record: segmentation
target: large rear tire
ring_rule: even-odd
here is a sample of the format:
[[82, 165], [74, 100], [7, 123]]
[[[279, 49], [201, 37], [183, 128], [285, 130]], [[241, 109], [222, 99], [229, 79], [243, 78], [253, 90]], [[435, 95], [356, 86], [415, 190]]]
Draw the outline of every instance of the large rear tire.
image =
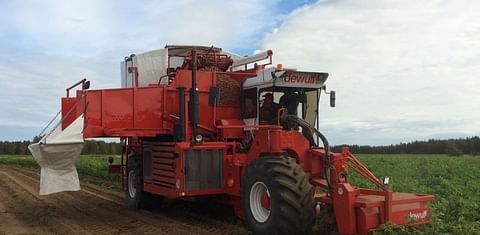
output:
[[315, 218], [314, 209], [315, 204], [314, 199], [314, 189], [309, 181], [309, 176], [304, 172], [302, 167], [294, 161], [296, 159], [285, 157], [261, 157], [250, 164], [246, 169], [245, 173], [242, 178], [241, 195], [245, 221], [247, 228], [255, 234], [262, 235], [299, 234], [311, 234]]
[[140, 163], [141, 159], [138, 155], [134, 155], [129, 157], [127, 165], [127, 187], [125, 193], [125, 197], [128, 207], [133, 209], [146, 208], [150, 201], [150, 194], [143, 191], [143, 173], [142, 166]]

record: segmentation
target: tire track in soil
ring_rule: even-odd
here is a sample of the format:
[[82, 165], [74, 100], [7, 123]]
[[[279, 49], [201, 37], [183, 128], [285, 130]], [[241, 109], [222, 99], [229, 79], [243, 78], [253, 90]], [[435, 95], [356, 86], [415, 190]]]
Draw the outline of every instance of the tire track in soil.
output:
[[[173, 223], [183, 222], [186, 226], [195, 228], [196, 231], [202, 233], [202, 229], [209, 234], [247, 234], [247, 232], [243, 226], [244, 225], [236, 225], [229, 223], [212, 219], [204, 214], [194, 213], [187, 211], [183, 208], [179, 208], [179, 203], [181, 207], [186, 206], [181, 202], [174, 205], [174, 208], [167, 207], [157, 208], [153, 208], [153, 213], [148, 211], [140, 210], [135, 212], [148, 213], [150, 214], [146, 220], [150, 223], [158, 223], [155, 221], [150, 221], [149, 218], [153, 215], [161, 215], [171, 219]], [[82, 192], [84, 192], [95, 195], [99, 195], [102, 197], [112, 197], [116, 199], [115, 203], [119, 204], [123, 207], [125, 207], [125, 201], [124, 203], [123, 193], [109, 192], [104, 189], [94, 185], [82, 182]], [[31, 169], [19, 168], [15, 168], [15, 171], [18, 171], [36, 180], [35, 178], [39, 178], [39, 173]], [[194, 205], [187, 203], [186, 207], [200, 207], [206, 205]], [[191, 235], [191, 232], [187, 233]]]
[[10, 179], [4, 172], [0, 172], [0, 200], [5, 213], [9, 218], [14, 220], [15, 227], [10, 227], [7, 225], [2, 224], [0, 228], [0, 233], [10, 234], [22, 231], [23, 232], [43, 234], [64, 234], [77, 231], [82, 228], [71, 224], [65, 224], [61, 219], [56, 208], [44, 203], [36, 197], [32, 195]]
[[[54, 233], [66, 234], [72, 232], [82, 234], [247, 234], [243, 226], [235, 225], [209, 218], [201, 215], [180, 210], [168, 211], [161, 211], [129, 210], [124, 204], [121, 193], [108, 191], [94, 185], [82, 183], [82, 190], [78, 192], [66, 192], [54, 194], [47, 196], [38, 196], [39, 174], [34, 170], [16, 167], [0, 167], [0, 172], [7, 176], [12, 182], [4, 181], [0, 188], [7, 184], [13, 193], [26, 197], [25, 194], [31, 198], [29, 209], [33, 207], [35, 212], [42, 211], [41, 217], [47, 225], [45, 230], [39, 230], [34, 233], [50, 233], [53, 229], [48, 227], [49, 222], [63, 225], [63, 230], [55, 228]], [[0, 194], [0, 201], [7, 195]], [[42, 206], [50, 209], [43, 209], [35, 210], [35, 208], [42, 208]], [[42, 213], [49, 210], [56, 213]], [[17, 205], [16, 208], [23, 208], [23, 205]], [[18, 203], [11, 201], [7, 205]]]
[[[172, 221], [169, 222], [177, 223], [180, 221], [186, 224], [184, 226], [195, 228], [196, 231], [202, 233], [202, 228], [209, 234], [247, 234], [243, 226], [238, 226], [214, 220], [199, 214], [191, 213], [182, 209], [162, 208], [168, 211], [157, 211], [157, 208], [154, 209], [153, 215], [157, 214], [161, 214], [167, 217]], [[98, 196], [101, 194], [106, 192], [100, 188], [93, 185], [89, 184], [82, 183], [82, 192]], [[32, 178], [39, 178], [39, 174], [33, 171], [21, 168], [16, 168], [15, 171], [19, 171], [23, 174], [27, 175]], [[123, 207], [125, 206], [124, 199], [119, 196], [119, 194], [115, 194], [115, 197], [120, 200], [114, 202], [119, 204]], [[148, 221], [148, 218], [142, 220], [147, 220], [147, 223], [158, 223], [155, 221]], [[138, 212], [146, 213], [148, 214], [152, 212], [139, 210]], [[93, 189], [97, 192], [89, 192]], [[100, 195], [103, 199], [104, 196]], [[36, 181], [36, 179], [31, 180]], [[191, 231], [187, 233], [188, 235]]]

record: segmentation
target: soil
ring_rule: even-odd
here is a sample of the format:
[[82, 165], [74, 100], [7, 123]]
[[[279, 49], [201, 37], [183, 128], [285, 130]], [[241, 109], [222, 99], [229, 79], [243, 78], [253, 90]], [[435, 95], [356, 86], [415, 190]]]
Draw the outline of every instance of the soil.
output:
[[39, 196], [39, 170], [34, 168], [23, 168], [11, 166], [0, 166], [0, 234], [248, 234], [241, 222], [235, 219], [230, 208], [209, 203], [184, 200], [166, 203], [150, 210], [135, 210], [127, 208], [119, 184], [92, 177], [81, 177], [81, 191], [75, 192], [65, 192], [44, 196]]

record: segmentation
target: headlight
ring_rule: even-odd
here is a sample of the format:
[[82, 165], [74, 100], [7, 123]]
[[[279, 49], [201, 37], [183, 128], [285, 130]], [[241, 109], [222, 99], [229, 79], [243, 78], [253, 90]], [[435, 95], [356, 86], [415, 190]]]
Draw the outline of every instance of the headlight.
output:
[[390, 180], [390, 177], [389, 176], [385, 176], [383, 179], [383, 183], [384, 185], [388, 185]]
[[195, 140], [197, 143], [202, 142], [203, 138], [201, 134], [199, 134], [195, 136]]
[[339, 187], [337, 191], [339, 195], [343, 195], [344, 191], [342, 187]]

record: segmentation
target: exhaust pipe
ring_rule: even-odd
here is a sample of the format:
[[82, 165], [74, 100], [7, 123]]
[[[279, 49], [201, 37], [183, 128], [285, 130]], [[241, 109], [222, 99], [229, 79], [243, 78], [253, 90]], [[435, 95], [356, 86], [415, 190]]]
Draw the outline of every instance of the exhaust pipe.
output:
[[191, 65], [192, 75], [192, 85], [190, 91], [189, 112], [189, 116], [190, 122], [192, 126], [192, 142], [195, 142], [195, 138], [197, 135], [197, 125], [199, 122], [199, 102], [198, 93], [196, 85], [197, 62], [197, 58], [196, 51], [192, 49], [191, 53], [192, 57]]

